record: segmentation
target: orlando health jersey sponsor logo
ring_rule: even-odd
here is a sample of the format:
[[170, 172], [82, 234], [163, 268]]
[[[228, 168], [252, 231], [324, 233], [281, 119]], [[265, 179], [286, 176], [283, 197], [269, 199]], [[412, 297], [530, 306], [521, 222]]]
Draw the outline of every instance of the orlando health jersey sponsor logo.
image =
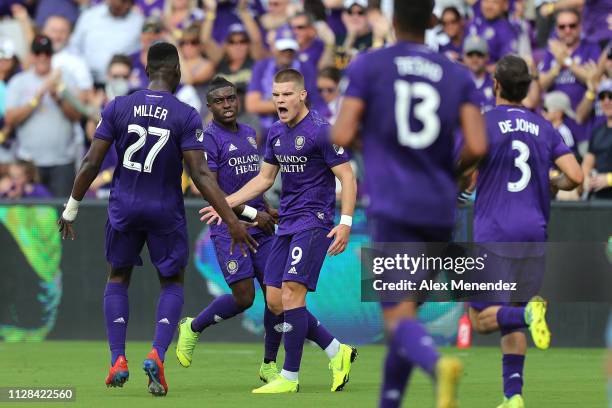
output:
[[234, 168], [236, 175], [244, 174], [250, 172], [259, 172], [260, 165], [259, 162], [260, 158], [258, 154], [251, 154], [251, 155], [232, 157], [228, 160], [228, 165]]
[[305, 156], [276, 154], [275, 156], [280, 165], [280, 171], [287, 173], [303, 173], [308, 160], [309, 159]]

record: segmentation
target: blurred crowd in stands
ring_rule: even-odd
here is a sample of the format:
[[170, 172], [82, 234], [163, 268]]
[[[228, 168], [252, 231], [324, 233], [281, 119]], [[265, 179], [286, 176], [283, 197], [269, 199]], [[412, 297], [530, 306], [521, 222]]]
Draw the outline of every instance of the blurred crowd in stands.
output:
[[[395, 43], [392, 25], [393, 0], [1, 0], [0, 5], [0, 197], [13, 199], [69, 196], [75, 172], [91, 140], [103, 108], [109, 99], [148, 87], [145, 69], [149, 45], [160, 40], [175, 43], [181, 55], [182, 81], [176, 97], [197, 109], [205, 123], [211, 119], [206, 104], [207, 84], [218, 74], [237, 84], [242, 109], [238, 120], [256, 128], [260, 145], [276, 117], [270, 94], [275, 71], [291, 66], [304, 73], [310, 106], [325, 115], [332, 124], [341, 102], [342, 75], [353, 57]], [[426, 45], [470, 69], [479, 92], [482, 113], [495, 107], [492, 75], [497, 60], [507, 53], [517, 53], [529, 63], [534, 80], [524, 104], [549, 120], [581, 161], [586, 178], [584, 185], [575, 191], [558, 195], [559, 200], [612, 199], [612, 0], [437, 0], [435, 6], [435, 26], [427, 32]], [[90, 191], [90, 197], [107, 197], [117, 157], [112, 148]], [[358, 178], [361, 174], [359, 146], [351, 149]], [[185, 195], [195, 194], [186, 181]]]

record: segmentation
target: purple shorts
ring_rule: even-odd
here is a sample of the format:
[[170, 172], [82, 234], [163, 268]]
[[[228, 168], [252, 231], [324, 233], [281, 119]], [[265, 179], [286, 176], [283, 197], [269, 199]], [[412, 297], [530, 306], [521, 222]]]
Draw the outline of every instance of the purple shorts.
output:
[[469, 306], [477, 311], [481, 311], [491, 306], [512, 304], [517, 305], [525, 305], [531, 297], [535, 296], [540, 290], [546, 265], [546, 260], [545, 256], [541, 256], [520, 258], [513, 258], [501, 256], [495, 254], [487, 251], [486, 269], [484, 271], [485, 277], [480, 280], [495, 282], [500, 279], [505, 281], [517, 283], [517, 289], [516, 293], [511, 293], [507, 291], [500, 292], [483, 295], [484, 299], [476, 299], [470, 302]]
[[[400, 243], [404, 242], [408, 243], [421, 242], [447, 242], [451, 241], [453, 229], [445, 227], [429, 227], [405, 225], [382, 217], [370, 217], [368, 221], [368, 228], [373, 242], [388, 243]], [[392, 308], [398, 305], [400, 302], [386, 301], [380, 301], [382, 309]]]
[[231, 286], [233, 283], [250, 278], [256, 278], [262, 286], [265, 267], [272, 245], [274, 237], [264, 234], [256, 234], [252, 236], [259, 244], [256, 254], [249, 250], [246, 257], [244, 257], [237, 246], [234, 247], [233, 255], [230, 255], [231, 238], [225, 235], [217, 235], [212, 237], [218, 262], [227, 284]]
[[169, 277], [178, 274], [180, 270], [187, 266], [189, 254], [189, 249], [186, 224], [181, 226], [171, 233], [165, 234], [157, 234], [145, 231], [120, 231], [113, 228], [108, 220], [106, 226], [106, 233], [105, 250], [106, 258], [113, 268], [119, 268], [135, 266], [142, 266], [141, 251], [146, 241], [151, 261], [161, 275], [165, 277]]
[[298, 282], [307, 287], [309, 291], [315, 291], [319, 275], [329, 247], [334, 239], [326, 237], [330, 230], [323, 228], [313, 228], [290, 235], [275, 236], [266, 265], [266, 270], [264, 281], [266, 285], [281, 288], [282, 282], [287, 281]]

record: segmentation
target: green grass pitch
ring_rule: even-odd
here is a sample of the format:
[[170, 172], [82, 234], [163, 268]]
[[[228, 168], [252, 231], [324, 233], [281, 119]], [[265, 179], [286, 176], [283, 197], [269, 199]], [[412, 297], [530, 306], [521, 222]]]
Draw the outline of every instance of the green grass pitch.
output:
[[[330, 378], [325, 354], [312, 345], [306, 345], [300, 374], [301, 390], [299, 394], [272, 396], [250, 394], [251, 389], [261, 384], [257, 376], [260, 360], [262, 345], [255, 344], [199, 343], [195, 353], [192, 367], [185, 369], [178, 365], [172, 344], [166, 358], [166, 376], [170, 389], [166, 398], [154, 398], [146, 392], [146, 378], [141, 367], [141, 362], [150, 347], [146, 342], [128, 343], [127, 353], [132, 376], [124, 388], [107, 389], [104, 384], [109, 362], [106, 342], [68, 342], [50, 341], [42, 343], [0, 343], [0, 386], [76, 386], [76, 402], [63, 404], [51, 403], [0, 403], [0, 408], [5, 406], [126, 407], [197, 407], [284, 408], [375, 407], [381, 376], [381, 367], [384, 350], [383, 346], [361, 346], [347, 389], [338, 393], [329, 392]], [[553, 349], [546, 352], [530, 349], [526, 362], [524, 395], [528, 407], [539, 408], [581, 407], [592, 408], [605, 406], [605, 386], [603, 364], [605, 352], [600, 349]], [[501, 402], [501, 352], [495, 348], [473, 348], [466, 351], [442, 349], [443, 353], [460, 357], [465, 363], [465, 373], [460, 390], [461, 408], [494, 408]], [[413, 374], [404, 407], [427, 408], [432, 407], [432, 388], [428, 379], [419, 372]]]

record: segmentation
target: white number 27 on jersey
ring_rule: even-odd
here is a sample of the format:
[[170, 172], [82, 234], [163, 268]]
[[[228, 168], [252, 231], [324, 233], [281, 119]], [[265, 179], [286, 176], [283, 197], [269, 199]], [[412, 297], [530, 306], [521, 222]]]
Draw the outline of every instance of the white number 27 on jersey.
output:
[[[124, 152], [123, 166], [128, 169], [140, 172], [152, 173], [153, 164], [156, 157], [160, 151], [167, 142], [170, 134], [170, 130], [151, 126], [148, 127], [148, 131], [141, 126], [134, 124], [130, 124], [128, 127], [128, 133], [134, 133], [138, 135], [138, 140], [126, 148], [125, 153]], [[131, 161], [133, 155], [145, 145], [147, 134], [158, 136], [159, 140], [154, 144], [144, 160], [144, 169], [141, 163]]]
[[[403, 80], [396, 80], [394, 84], [395, 94], [395, 116], [398, 136], [398, 140], [401, 145], [416, 149], [424, 149], [430, 146], [438, 137], [440, 129], [440, 119], [437, 113], [440, 103], [440, 96], [437, 90], [429, 84], [424, 82], [417, 82], [413, 83]], [[409, 113], [412, 100], [417, 98], [422, 100], [414, 105], [414, 117], [423, 124], [423, 128], [419, 131], [415, 132], [410, 129]]]

